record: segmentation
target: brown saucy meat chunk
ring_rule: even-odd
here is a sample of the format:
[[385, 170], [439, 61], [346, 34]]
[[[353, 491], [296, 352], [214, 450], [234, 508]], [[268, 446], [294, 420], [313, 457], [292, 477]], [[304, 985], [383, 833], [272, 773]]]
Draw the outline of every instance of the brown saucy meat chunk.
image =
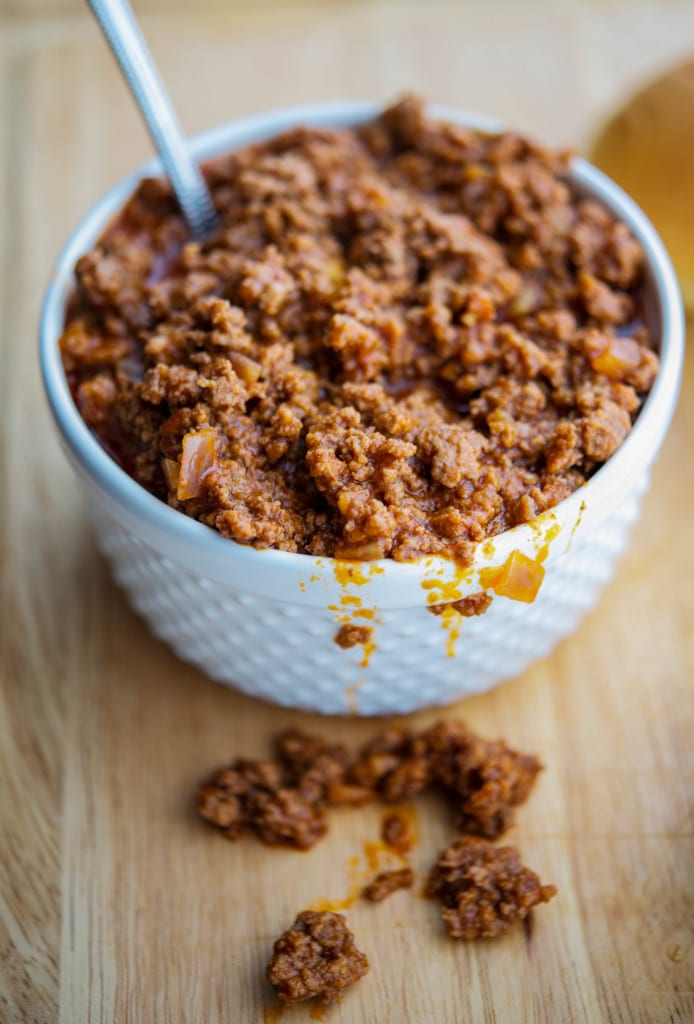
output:
[[576, 490], [621, 445], [652, 383], [659, 363], [641, 308], [643, 252], [626, 227], [596, 201], [575, 196], [567, 183], [568, 155], [548, 151], [514, 133], [493, 135], [430, 120], [416, 100], [407, 99], [356, 129], [299, 128], [214, 161], [205, 170], [223, 226], [203, 242], [191, 242], [168, 184], [144, 180], [121, 214], [76, 266], [77, 287], [59, 345], [78, 409], [105, 447], [138, 482], [172, 506], [243, 544], [346, 558], [408, 558], [437, 553], [468, 559], [473, 544], [536, 516]]
[[273, 955], [267, 968], [267, 978], [274, 987], [280, 1000], [286, 1005], [293, 1005], [316, 997], [325, 1007], [341, 1000], [345, 988], [357, 981], [367, 973], [369, 966], [366, 956], [357, 949], [344, 917], [338, 913], [305, 911], [298, 915], [292, 927], [283, 933], [274, 945]]
[[386, 870], [376, 875], [374, 879], [363, 889], [363, 897], [372, 902], [380, 902], [398, 890], [412, 887], [414, 880], [414, 872], [410, 867], [398, 869]]
[[308, 849], [324, 835], [327, 829], [325, 814], [328, 790], [341, 782], [347, 762], [347, 751], [341, 746], [294, 730], [281, 735], [277, 741], [279, 761], [254, 761], [239, 759], [217, 772], [198, 790], [198, 811], [202, 817], [223, 831], [228, 838], [235, 839], [252, 831], [265, 843]]
[[[277, 760], [262, 761], [238, 759], [218, 771], [198, 789], [198, 811], [203, 818], [219, 828], [230, 840], [254, 832], [264, 843], [309, 849], [327, 832], [326, 809], [331, 806], [362, 804], [376, 798], [388, 803], [411, 799], [431, 785], [444, 793], [455, 812], [459, 830], [495, 839], [511, 825], [515, 808], [526, 800], [542, 767], [536, 757], [513, 750], [501, 740], [488, 741], [471, 732], [462, 722], [440, 722], [418, 733], [392, 728], [372, 739], [353, 760], [344, 746], [293, 729], [283, 733], [276, 740]], [[413, 842], [406, 825], [395, 813], [384, 821], [383, 841], [405, 855]]]
[[463, 836], [441, 853], [428, 879], [427, 895], [440, 898], [443, 905], [442, 916], [452, 937], [470, 939], [499, 936], [507, 932], [515, 922], [526, 917], [534, 906], [551, 900], [557, 892], [555, 885], [541, 885], [536, 874], [522, 864], [517, 850], [511, 846], [498, 847], [486, 840], [470, 836]]
[[499, 836], [512, 822], [514, 808], [526, 800], [542, 766], [534, 756], [516, 752], [501, 741], [487, 741], [475, 735], [459, 722], [439, 722], [419, 734], [392, 728], [371, 741], [347, 771], [347, 780], [371, 790], [385, 801], [409, 800], [431, 784], [443, 790], [456, 811], [460, 830], [492, 838]]
[[406, 858], [410, 856], [415, 842], [415, 837], [411, 832], [408, 820], [400, 814], [394, 813], [385, 816], [382, 822], [381, 833], [381, 838], [384, 844], [389, 847], [400, 856]]
[[373, 627], [364, 626], [351, 623], [346, 623], [339, 628], [333, 639], [338, 646], [344, 649], [349, 649], [355, 646], [369, 642], [373, 635]]
[[492, 602], [492, 596], [485, 592], [479, 592], [453, 602], [442, 604], [429, 605], [427, 610], [435, 615], [442, 615], [446, 610], [450, 608], [456, 611], [464, 617], [475, 617], [484, 614], [490, 606]]

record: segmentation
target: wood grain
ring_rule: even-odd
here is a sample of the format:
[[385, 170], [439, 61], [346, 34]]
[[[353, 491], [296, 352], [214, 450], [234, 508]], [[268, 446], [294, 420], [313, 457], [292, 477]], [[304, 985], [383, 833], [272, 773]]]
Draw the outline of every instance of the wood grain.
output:
[[[0, 257], [1, 370], [0, 375], [0, 672], [0, 1019], [4, 1024], [186, 1022], [260, 1024], [272, 998], [262, 978], [271, 943], [299, 910], [320, 898], [340, 898], [368, 874], [363, 843], [378, 833], [378, 810], [336, 812], [327, 839], [308, 855], [270, 851], [251, 842], [227, 843], [195, 820], [190, 794], [210, 768], [235, 755], [260, 756], [275, 731], [291, 722], [325, 728], [354, 745], [373, 732], [373, 722], [318, 720], [263, 705], [208, 682], [150, 637], [116, 590], [95, 550], [42, 400], [35, 350], [37, 311], [53, 258], [71, 226], [103, 190], [150, 150], [111, 60], [89, 19], [68, 0], [4, 1], [0, 16], [0, 187], [4, 202]], [[694, 744], [694, 535], [691, 528], [694, 362], [689, 357], [678, 414], [655, 471], [644, 514], [616, 579], [576, 635], [520, 679], [444, 713], [464, 715], [477, 729], [539, 753], [548, 767], [512, 835], [530, 864], [561, 889], [556, 901], [537, 912], [532, 930], [489, 943], [454, 943], [445, 936], [434, 905], [401, 892], [379, 907], [357, 904], [348, 912], [353, 929], [372, 962], [371, 974], [328, 1017], [337, 1024], [608, 1021], [643, 1024], [694, 1021]], [[195, 15], [161, 13], [165, 5], [151, 0], [145, 28], [189, 130], [268, 106], [330, 96], [393, 96], [408, 86], [438, 100], [496, 114], [559, 144], [587, 139], [598, 119], [641, 77], [693, 47], [694, 21], [689, 4], [329, 3], [214, 5]], [[451, 834], [439, 808], [421, 801], [416, 866], [422, 874]], [[282, 1024], [308, 1020], [306, 1008], [284, 1014]]]

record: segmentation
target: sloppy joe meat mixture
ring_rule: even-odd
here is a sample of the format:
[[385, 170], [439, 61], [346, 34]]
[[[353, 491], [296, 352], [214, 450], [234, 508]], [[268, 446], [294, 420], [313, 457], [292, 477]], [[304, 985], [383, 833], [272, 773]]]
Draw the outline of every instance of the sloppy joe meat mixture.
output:
[[326, 1007], [341, 1000], [345, 989], [363, 977], [369, 970], [368, 958], [355, 945], [354, 938], [343, 916], [332, 912], [304, 911], [298, 915], [292, 926], [275, 941], [272, 957], [266, 969], [266, 975], [283, 1005], [290, 1006], [315, 998]]
[[[275, 759], [262, 761], [238, 759], [216, 771], [198, 790], [198, 809], [201, 816], [233, 840], [252, 833], [266, 843], [308, 850], [327, 832], [326, 810], [333, 806], [362, 804], [376, 798], [390, 804], [412, 799], [431, 787], [442, 793], [452, 809], [459, 830], [495, 839], [511, 826], [516, 808], [525, 802], [543, 766], [536, 757], [512, 749], [502, 740], [485, 740], [458, 721], [441, 721], [419, 732], [393, 727], [374, 737], [353, 757], [343, 745], [292, 729], [277, 737]], [[384, 840], [404, 854], [411, 840], [394, 814], [384, 822]]]
[[514, 923], [527, 917], [534, 906], [550, 901], [557, 893], [555, 885], [542, 885], [537, 874], [522, 864], [517, 848], [510, 846], [495, 846], [487, 840], [465, 834], [441, 853], [429, 876], [427, 883], [427, 894], [442, 901], [442, 916], [451, 936], [456, 938], [473, 939], [481, 937], [492, 938], [506, 933]]
[[568, 154], [550, 152], [514, 133], [491, 135], [428, 119], [419, 101], [407, 99], [355, 129], [298, 129], [216, 160], [205, 171], [223, 226], [203, 242], [191, 242], [168, 183], [146, 179], [99, 242], [76, 266], [76, 289], [60, 344], [64, 363], [80, 413], [108, 451], [143, 486], [172, 506], [243, 544], [341, 558], [404, 560], [435, 552], [467, 560], [473, 544], [532, 518], [574, 492], [625, 440], [659, 365], [640, 305], [643, 252], [626, 227], [594, 200], [576, 197], [567, 183]]

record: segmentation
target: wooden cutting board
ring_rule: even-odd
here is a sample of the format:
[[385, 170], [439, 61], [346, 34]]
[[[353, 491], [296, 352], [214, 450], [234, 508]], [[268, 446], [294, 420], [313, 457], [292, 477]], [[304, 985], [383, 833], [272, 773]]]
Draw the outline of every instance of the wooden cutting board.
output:
[[[52, 260], [72, 224], [105, 188], [149, 151], [148, 143], [108, 56], [80, 2], [6, 1], [0, 19], [2, 246], [1, 498], [0, 931], [0, 1019], [4, 1022], [266, 1024], [277, 1019], [263, 973], [272, 942], [299, 910], [319, 900], [345, 898], [370, 875], [365, 844], [379, 835], [378, 808], [335, 812], [328, 837], [309, 854], [269, 850], [249, 840], [231, 844], [198, 821], [192, 808], [194, 787], [211, 768], [236, 755], [262, 756], [276, 730], [291, 724], [323, 730], [356, 746], [382, 723], [311, 718], [260, 704], [214, 684], [174, 658], [133, 616], [94, 549], [78, 495], [43, 406], [35, 355], [36, 312]], [[611, 1021], [638, 1024], [694, 1021], [693, 663], [694, 559], [692, 459], [694, 366], [689, 358], [678, 415], [654, 474], [641, 521], [613, 584], [577, 634], [522, 678], [443, 713], [540, 755], [547, 767], [512, 833], [528, 864], [560, 889], [557, 899], [534, 915], [533, 925], [494, 942], [456, 943], [446, 936], [434, 904], [402, 892], [377, 908], [360, 902], [347, 911], [359, 944], [371, 959], [371, 972], [327, 1018], [336, 1024]], [[269, 105], [336, 96], [394, 96], [407, 86], [439, 100], [495, 114], [560, 144], [585, 139], [596, 120], [635, 80], [694, 45], [692, 7], [677, 2], [641, 5], [392, 3], [221, 3], [193, 16], [150, 0], [146, 27], [186, 125], [192, 130]], [[413, 860], [421, 875], [453, 833], [439, 806], [422, 799], [416, 806], [420, 841]], [[303, 1007], [283, 1015], [282, 1024], [311, 1020]], [[410, 720], [417, 726], [438, 717], [428, 712]]]

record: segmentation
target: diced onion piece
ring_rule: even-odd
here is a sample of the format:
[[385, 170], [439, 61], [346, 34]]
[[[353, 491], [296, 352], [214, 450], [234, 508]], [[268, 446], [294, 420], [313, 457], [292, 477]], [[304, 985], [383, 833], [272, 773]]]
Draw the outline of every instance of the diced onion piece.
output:
[[350, 543], [344, 542], [335, 546], [335, 557], [342, 560], [368, 561], [383, 558], [383, 549], [381, 544], [377, 539]]
[[335, 291], [339, 290], [346, 276], [347, 268], [344, 260], [337, 258], [331, 258], [325, 261], [324, 267], [327, 278]]
[[355, 806], [366, 803], [373, 799], [373, 790], [367, 787], [355, 784], [341, 783], [333, 783], [328, 786], [327, 795], [328, 803], [332, 805], [351, 805]]
[[544, 567], [518, 550], [514, 550], [510, 555], [492, 584], [492, 589], [499, 595], [510, 599], [527, 603], [533, 602], [541, 586], [545, 573]]
[[349, 490], [344, 489], [337, 495], [337, 507], [340, 514], [346, 517], [353, 502], [353, 498]]
[[261, 372], [261, 364], [241, 353], [233, 351], [229, 354], [229, 358], [236, 373], [246, 384], [252, 384], [256, 382], [260, 376]]
[[207, 428], [194, 432], [190, 432], [183, 437], [183, 447], [177, 491], [178, 501], [198, 497], [201, 492], [203, 480], [214, 464], [216, 459], [217, 435], [215, 429]]
[[524, 283], [519, 291], [511, 301], [508, 308], [509, 314], [514, 317], [525, 316], [536, 311], [542, 303], [542, 292], [539, 284], [529, 281]]
[[623, 378], [626, 374], [640, 366], [642, 355], [640, 345], [631, 338], [625, 337], [623, 338], [613, 338], [605, 349], [591, 359], [591, 365], [595, 371], [603, 374], [611, 379], [618, 380]]
[[179, 465], [177, 461], [169, 458], [164, 457], [161, 462], [162, 470], [168, 486], [170, 490], [177, 490], [179, 485], [180, 471]]
[[481, 163], [476, 163], [472, 162], [464, 165], [462, 169], [462, 176], [464, 180], [470, 181], [474, 181], [488, 177], [490, 174], [490, 168]]

